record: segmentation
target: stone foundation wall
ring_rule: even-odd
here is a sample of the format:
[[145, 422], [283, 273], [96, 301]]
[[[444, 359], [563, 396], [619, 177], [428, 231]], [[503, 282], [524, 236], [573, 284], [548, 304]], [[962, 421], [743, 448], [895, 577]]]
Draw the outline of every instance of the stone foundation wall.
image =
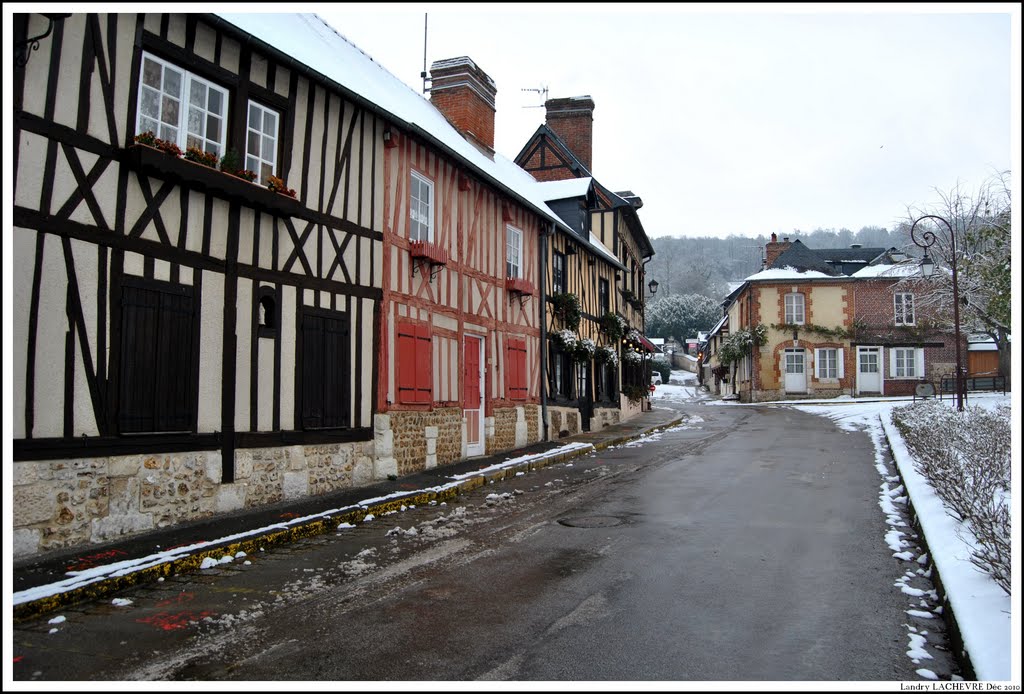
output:
[[542, 414], [540, 406], [536, 404], [524, 405], [524, 410], [526, 422], [528, 443], [531, 444], [540, 441], [542, 436], [541, 427], [541, 420]]
[[486, 453], [491, 454], [495, 452], [516, 449], [540, 441], [540, 407], [534, 403], [522, 406], [502, 408], [495, 408], [493, 417], [494, 427], [493, 436], [488, 436], [486, 443]]
[[495, 408], [494, 413], [494, 435], [486, 440], [486, 453], [491, 454], [495, 452], [515, 448], [515, 434], [517, 418], [517, 408]]
[[14, 557], [26, 557], [48, 552], [110, 542], [154, 529], [167, 527], [241, 509], [257, 507], [285, 500], [320, 495], [373, 481], [372, 442], [353, 443], [236, 450], [235, 482], [222, 485], [221, 453], [217, 451], [137, 455], [54, 461], [22, 461], [13, 463], [13, 502], [18, 511], [14, 519], [12, 541]]
[[579, 409], [573, 408], [549, 407], [548, 412], [550, 421], [549, 438], [553, 440], [573, 435], [578, 434], [581, 430]]
[[612, 407], [595, 408], [591, 420], [591, 431], [599, 431], [608, 426], [619, 423], [620, 419], [620, 409]]
[[739, 393], [739, 402], [766, 402], [786, 400], [829, 399], [851, 394], [849, 389], [837, 386], [835, 387], [821, 387], [806, 393], [788, 393], [783, 390], [775, 389], [754, 391], [752, 397], [750, 391], [742, 389]]
[[[393, 441], [393, 454], [399, 476], [409, 474], [449, 463], [461, 458], [464, 442], [461, 408], [438, 408], [431, 411], [397, 411], [375, 417], [375, 422], [387, 422]], [[379, 433], [375, 431], [375, 438], [381, 438]], [[382, 452], [378, 446], [378, 457]]]

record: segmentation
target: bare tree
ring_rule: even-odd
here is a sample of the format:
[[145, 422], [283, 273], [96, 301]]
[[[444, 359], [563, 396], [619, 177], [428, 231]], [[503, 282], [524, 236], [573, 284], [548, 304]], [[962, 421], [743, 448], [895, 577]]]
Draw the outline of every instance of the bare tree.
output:
[[[928, 207], [908, 209], [908, 222], [901, 227], [907, 238], [906, 250], [920, 252], [909, 235], [913, 221], [927, 214], [940, 217], [949, 223], [953, 234], [941, 222], [929, 227], [925, 221], [917, 226], [917, 236], [921, 241], [921, 230], [932, 230], [936, 242], [926, 251], [937, 265], [950, 269], [956, 262], [960, 308], [961, 331], [986, 334], [995, 342], [999, 356], [999, 374], [1008, 379], [1010, 375], [1011, 291], [1011, 206], [1010, 171], [1002, 171], [989, 178], [973, 191], [968, 191], [959, 183], [948, 191], [936, 189], [940, 201]], [[933, 315], [941, 327], [953, 326], [953, 301], [952, 272], [937, 272], [928, 280], [914, 279], [907, 282], [926, 282], [927, 291], [919, 291], [921, 313]]]

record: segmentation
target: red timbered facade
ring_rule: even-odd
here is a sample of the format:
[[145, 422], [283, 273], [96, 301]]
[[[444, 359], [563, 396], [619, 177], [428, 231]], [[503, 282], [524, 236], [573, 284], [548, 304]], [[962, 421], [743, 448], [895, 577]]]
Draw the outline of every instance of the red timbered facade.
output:
[[391, 134], [384, 161], [385, 211], [382, 318], [380, 326], [381, 364], [377, 405], [378, 465], [399, 474], [537, 442], [545, 437], [539, 394], [538, 239], [542, 229], [556, 223], [549, 210], [518, 196], [517, 187], [537, 185], [493, 151], [494, 84], [469, 58], [461, 58], [433, 63], [431, 99], [461, 138], [487, 154], [474, 162], [448, 155], [439, 147], [400, 130]]

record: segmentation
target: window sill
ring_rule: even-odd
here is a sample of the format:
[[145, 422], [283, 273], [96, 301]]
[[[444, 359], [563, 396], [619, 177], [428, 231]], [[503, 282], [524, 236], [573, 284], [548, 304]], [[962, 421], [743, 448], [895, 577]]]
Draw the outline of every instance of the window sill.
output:
[[131, 168], [141, 173], [171, 181], [193, 190], [203, 191], [274, 214], [293, 216], [305, 209], [304, 205], [295, 198], [271, 191], [259, 185], [198, 163], [173, 156], [151, 147], [132, 145], [125, 150], [125, 162]]

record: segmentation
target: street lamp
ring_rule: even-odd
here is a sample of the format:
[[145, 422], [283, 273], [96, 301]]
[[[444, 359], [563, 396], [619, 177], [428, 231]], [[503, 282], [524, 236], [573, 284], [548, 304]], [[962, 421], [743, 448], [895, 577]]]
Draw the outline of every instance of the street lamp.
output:
[[950, 266], [952, 277], [953, 307], [956, 364], [955, 385], [957, 396], [957, 411], [963, 411], [964, 397], [964, 386], [961, 362], [961, 342], [957, 269], [957, 257], [955, 233], [951, 225], [945, 218], [934, 215], [924, 215], [913, 222], [910, 232], [912, 241], [919, 247], [926, 251], [920, 265], [922, 275], [928, 279], [934, 272], [934, 264], [928, 253], [927, 249], [934, 245], [937, 239], [935, 233], [929, 229], [922, 230], [919, 241], [916, 231], [917, 226], [922, 220], [931, 219], [941, 222], [949, 232], [950, 254]]
[[659, 284], [656, 280], [652, 279], [648, 285], [650, 292], [652, 296], [656, 294]]

